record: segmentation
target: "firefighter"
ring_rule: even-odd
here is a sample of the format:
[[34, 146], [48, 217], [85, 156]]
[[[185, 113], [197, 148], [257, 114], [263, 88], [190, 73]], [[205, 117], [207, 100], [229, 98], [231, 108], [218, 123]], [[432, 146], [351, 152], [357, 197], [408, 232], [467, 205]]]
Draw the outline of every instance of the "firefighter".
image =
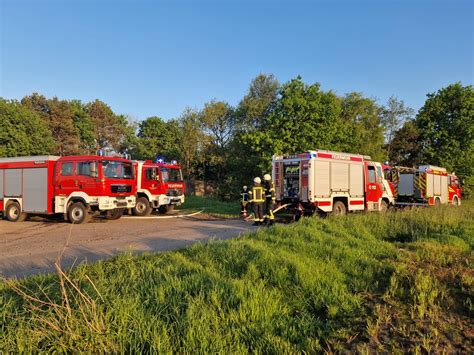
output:
[[243, 186], [241, 193], [240, 192], [241, 198], [241, 216], [242, 214], [243, 218], [247, 218], [248, 217], [248, 213], [247, 208], [250, 198], [248, 188], [247, 186]]
[[254, 225], [261, 225], [264, 220], [264, 211], [263, 213], [265, 199], [264, 198], [264, 190], [261, 184], [261, 179], [257, 176], [254, 180], [254, 185], [249, 193], [250, 198], [249, 202], [252, 203], [255, 219]]
[[274, 219], [275, 219], [273, 211], [275, 208], [275, 200], [276, 202], [275, 190], [273, 182], [270, 175], [265, 173], [264, 178], [265, 199], [266, 203], [266, 215], [265, 217], [268, 221], [270, 226], [274, 224]]

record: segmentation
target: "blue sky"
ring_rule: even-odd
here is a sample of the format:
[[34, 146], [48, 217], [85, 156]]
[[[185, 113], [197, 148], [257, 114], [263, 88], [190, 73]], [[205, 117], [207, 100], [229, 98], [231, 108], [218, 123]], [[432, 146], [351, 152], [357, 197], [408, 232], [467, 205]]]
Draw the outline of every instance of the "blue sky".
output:
[[395, 95], [417, 110], [423, 104], [426, 94], [454, 82], [473, 84], [474, 39], [474, 2], [450, 0], [350, 1], [231, 1], [179, 1], [104, 1], [0, 0], [1, 51], [0, 74], [0, 97], [18, 99], [33, 92], [69, 99], [76, 98], [86, 101], [98, 98], [110, 104], [115, 112], [129, 115], [135, 120], [157, 115], [167, 119], [178, 116], [186, 106], [200, 108], [206, 102], [215, 98], [235, 105], [245, 94], [251, 79], [260, 73], [273, 73], [282, 83], [300, 74], [307, 83], [320, 82], [323, 89], [331, 89], [341, 94], [357, 90], [384, 103], [390, 95]]

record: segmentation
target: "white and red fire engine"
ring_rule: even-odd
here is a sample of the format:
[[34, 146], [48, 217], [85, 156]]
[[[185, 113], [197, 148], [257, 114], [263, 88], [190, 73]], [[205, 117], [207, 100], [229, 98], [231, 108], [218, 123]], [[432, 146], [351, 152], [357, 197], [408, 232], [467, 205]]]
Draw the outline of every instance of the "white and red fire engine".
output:
[[309, 215], [318, 212], [332, 213], [338, 215], [344, 214], [349, 211], [384, 211], [394, 203], [394, 197], [390, 186], [384, 175], [384, 166], [380, 163], [374, 162], [367, 156], [321, 150], [308, 151], [310, 152], [289, 156], [274, 156], [272, 163], [272, 172], [277, 201], [280, 205], [289, 204], [297, 207], [301, 214]]
[[461, 204], [461, 188], [459, 178], [454, 174], [448, 174], [445, 168], [429, 165], [425, 165], [412, 168], [395, 166], [391, 171], [391, 178], [394, 186], [397, 206], [418, 205], [426, 205], [428, 206], [446, 204], [451, 204], [457, 206]]
[[156, 163], [151, 160], [139, 161], [135, 162], [137, 169], [137, 200], [136, 205], [131, 212], [138, 216], [146, 216], [150, 214], [153, 209], [158, 209], [161, 213], [165, 213], [171, 210], [177, 205], [184, 203], [185, 185], [183, 180], [180, 166], [174, 161], [169, 163], [159, 160]]
[[10, 221], [20, 221], [25, 219], [28, 214], [63, 214], [65, 219], [73, 223], [84, 223], [88, 221], [94, 212], [102, 212], [109, 219], [116, 219], [120, 217], [125, 209], [135, 207], [136, 182], [132, 161], [116, 157], [86, 156], [31, 156], [29, 157], [0, 158], [0, 212]]

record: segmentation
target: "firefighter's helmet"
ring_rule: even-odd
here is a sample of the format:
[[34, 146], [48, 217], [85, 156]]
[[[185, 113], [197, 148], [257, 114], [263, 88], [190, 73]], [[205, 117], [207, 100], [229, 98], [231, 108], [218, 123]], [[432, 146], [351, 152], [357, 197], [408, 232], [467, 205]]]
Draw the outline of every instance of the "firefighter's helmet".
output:
[[243, 190], [246, 191], [247, 191], [248, 187], [247, 186], [243, 186]]
[[261, 182], [261, 181], [260, 177], [255, 177], [253, 181], [255, 182], [253, 183], [260, 184]]
[[264, 176], [264, 180], [267, 181], [271, 181], [271, 176], [269, 174], [265, 174]]

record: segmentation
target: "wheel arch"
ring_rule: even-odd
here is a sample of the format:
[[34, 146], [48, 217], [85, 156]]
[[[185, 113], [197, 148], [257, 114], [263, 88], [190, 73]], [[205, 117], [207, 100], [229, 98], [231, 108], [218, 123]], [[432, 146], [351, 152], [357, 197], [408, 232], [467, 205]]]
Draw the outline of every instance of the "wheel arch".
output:
[[347, 211], [349, 206], [348, 201], [348, 197], [346, 196], [335, 196], [337, 197], [333, 197], [332, 207], [338, 201], [344, 203]]

